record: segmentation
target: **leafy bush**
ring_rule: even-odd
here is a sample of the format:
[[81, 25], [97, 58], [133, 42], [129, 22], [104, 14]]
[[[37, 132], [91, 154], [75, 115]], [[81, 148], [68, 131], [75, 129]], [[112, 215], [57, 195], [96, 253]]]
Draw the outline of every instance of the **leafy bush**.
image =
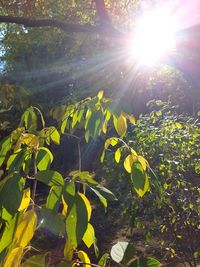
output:
[[[130, 128], [126, 137], [128, 146], [137, 151], [139, 154], [148, 159], [148, 172], [151, 186], [148, 193], [145, 198], [139, 199], [137, 195], [133, 194], [131, 186], [127, 181], [125, 173], [121, 172], [120, 178], [118, 174], [120, 171], [121, 166], [117, 167], [113, 170], [109, 156], [104, 168], [107, 174], [107, 178], [115, 193], [120, 196], [121, 202], [121, 209], [129, 219], [132, 228], [143, 229], [146, 236], [147, 243], [153, 239], [157, 238], [160, 240], [158, 246], [160, 251], [163, 251], [164, 259], [175, 258], [179, 261], [186, 261], [190, 262], [191, 266], [196, 266], [196, 262], [199, 256], [200, 242], [200, 228], [199, 221], [200, 211], [199, 207], [200, 203], [200, 191], [198, 186], [200, 175], [200, 148], [199, 139], [200, 133], [198, 116], [195, 118], [185, 114], [179, 114], [177, 106], [172, 106], [170, 102], [152, 101], [148, 105], [152, 111], [148, 114], [140, 116], [136, 126]], [[120, 187], [111, 177], [119, 177]], [[124, 188], [120, 185], [124, 184]]]

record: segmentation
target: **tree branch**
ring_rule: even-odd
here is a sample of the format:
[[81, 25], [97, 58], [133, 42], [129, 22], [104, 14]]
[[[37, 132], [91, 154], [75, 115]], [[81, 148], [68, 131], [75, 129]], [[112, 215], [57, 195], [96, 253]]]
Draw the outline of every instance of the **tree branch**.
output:
[[111, 24], [111, 20], [106, 9], [104, 0], [94, 0], [95, 4], [96, 4], [96, 8], [97, 14], [100, 20], [100, 24], [102, 25], [106, 25], [104, 24], [112, 26]]
[[79, 33], [83, 32], [90, 33], [101, 33], [115, 36], [118, 35], [122, 35], [118, 31], [113, 28], [106, 27], [100, 26], [95, 26], [87, 24], [81, 25], [67, 23], [63, 21], [51, 19], [30, 19], [25, 17], [5, 16], [0, 16], [0, 23], [12, 23], [25, 26], [26, 27], [53, 27], [58, 28], [66, 32], [73, 33], [71, 32]]

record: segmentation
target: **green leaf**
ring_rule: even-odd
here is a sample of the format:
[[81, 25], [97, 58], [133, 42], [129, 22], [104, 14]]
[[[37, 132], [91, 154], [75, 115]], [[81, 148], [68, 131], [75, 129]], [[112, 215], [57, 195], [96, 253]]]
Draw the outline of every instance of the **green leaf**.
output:
[[52, 232], [54, 234], [59, 236], [64, 237], [65, 233], [65, 226], [64, 219], [62, 215], [58, 213], [53, 210], [47, 209], [48, 208], [43, 208], [40, 210], [41, 216], [41, 221], [40, 227], [45, 228]]
[[40, 147], [36, 153], [36, 164], [39, 171], [43, 171], [49, 168], [51, 163], [52, 163], [53, 159], [53, 156], [51, 152], [48, 148], [44, 147]]
[[106, 210], [107, 207], [107, 202], [106, 198], [101, 195], [100, 192], [92, 187], [90, 187], [90, 188], [98, 197], [100, 201], [103, 205]]
[[82, 107], [81, 109], [77, 109], [73, 116], [72, 121], [72, 125], [71, 123], [72, 130], [76, 125], [78, 123], [80, 123], [84, 113], [84, 109]]
[[48, 197], [47, 196], [46, 208], [51, 209], [55, 211], [58, 211], [59, 209], [60, 204], [61, 200], [62, 193], [63, 189], [63, 187], [59, 186], [52, 186], [52, 188], [50, 190]]
[[107, 199], [113, 201], [113, 200], [117, 200], [114, 194], [109, 190], [101, 185], [94, 186], [90, 184], [91, 185], [88, 185], [91, 190], [96, 194], [103, 205], [104, 205], [105, 209], [107, 208]]
[[9, 173], [16, 171], [20, 171], [20, 169], [21, 169], [25, 158], [26, 150], [22, 149], [18, 149], [20, 150], [15, 151], [9, 158], [7, 162], [7, 169]]
[[78, 178], [83, 182], [87, 182], [91, 184], [97, 185], [98, 184], [93, 178], [92, 174], [91, 174], [87, 171], [82, 171], [82, 172], [78, 170], [70, 172], [69, 176], [72, 176], [72, 179], [76, 179]]
[[160, 266], [160, 262], [157, 260], [153, 258], [148, 257], [148, 258], [141, 257], [140, 259], [136, 260], [129, 265], [131, 267], [158, 267]]
[[18, 214], [16, 213], [13, 218], [9, 221], [8, 220], [5, 224], [5, 228], [2, 234], [0, 241], [0, 253], [12, 242], [13, 238], [13, 236], [15, 229], [17, 221]]
[[6, 138], [1, 141], [0, 146], [0, 168], [3, 163], [8, 152], [11, 148], [11, 138], [10, 136]]
[[62, 176], [59, 172], [50, 170], [44, 170], [46, 171], [41, 171], [36, 174], [35, 177], [35, 178], [41, 182], [42, 182], [47, 185], [52, 186], [62, 186], [64, 185], [64, 181]]
[[110, 264], [108, 264], [108, 259], [110, 259], [110, 257], [109, 253], [105, 253], [100, 259], [98, 263], [99, 266], [106, 267], [110, 266]]
[[95, 138], [98, 134], [99, 136], [100, 129], [102, 125], [103, 120], [103, 116], [102, 112], [98, 111], [94, 111], [96, 112], [93, 112], [88, 123], [88, 127], [87, 128], [89, 131], [91, 136]]
[[70, 183], [65, 184], [63, 190], [63, 195], [64, 199], [68, 206], [69, 206], [68, 211], [69, 212], [72, 207], [73, 204], [75, 200], [75, 186], [74, 182], [70, 182]]
[[24, 125], [25, 125], [25, 128], [31, 131], [32, 130], [36, 130], [37, 126], [37, 117], [36, 115], [33, 107], [29, 107], [24, 113], [22, 116], [20, 124], [21, 126]]
[[113, 201], [118, 199], [115, 197], [115, 196], [110, 190], [99, 184], [100, 185], [98, 185], [94, 187], [92, 188], [94, 188], [100, 192], [102, 196], [103, 196], [108, 200]]
[[149, 188], [149, 184], [148, 177], [141, 164], [142, 163], [136, 162], [132, 165], [131, 179], [133, 186], [136, 191], [141, 198], [146, 192], [147, 192]]
[[62, 117], [61, 132], [62, 133], [64, 133], [67, 126], [68, 121], [69, 117], [71, 117], [73, 115], [74, 111], [74, 105], [69, 105], [66, 110], [63, 116]]
[[67, 217], [66, 222], [66, 229], [69, 242], [71, 243], [74, 249], [79, 245], [87, 229], [88, 223], [88, 213], [84, 200], [78, 194], [75, 196], [75, 200], [73, 205]]
[[22, 267], [43, 267], [47, 266], [45, 264], [45, 255], [36, 255], [32, 256], [26, 260], [23, 264], [19, 265]]
[[55, 127], [52, 126], [50, 129], [50, 137], [52, 141], [53, 143], [54, 141], [54, 143], [59, 145], [60, 143], [60, 135], [58, 131]]
[[57, 265], [55, 266], [57, 267], [72, 267], [72, 264], [67, 261], [62, 261]]
[[0, 205], [2, 205], [10, 214], [14, 215], [17, 211], [21, 203], [23, 195], [24, 178], [21, 177], [20, 174], [16, 173], [14, 173], [11, 177], [3, 186], [0, 192]]

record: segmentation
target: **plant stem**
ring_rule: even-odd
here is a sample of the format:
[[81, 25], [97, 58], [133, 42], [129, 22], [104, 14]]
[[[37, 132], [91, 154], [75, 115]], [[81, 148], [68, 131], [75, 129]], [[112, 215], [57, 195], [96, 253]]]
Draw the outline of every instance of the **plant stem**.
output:
[[[37, 186], [37, 182], [36, 177], [33, 182], [32, 198], [33, 203], [35, 203], [35, 198]], [[34, 178], [37, 173], [37, 169], [36, 162], [34, 159]], [[34, 204], [33, 207], [34, 209]]]

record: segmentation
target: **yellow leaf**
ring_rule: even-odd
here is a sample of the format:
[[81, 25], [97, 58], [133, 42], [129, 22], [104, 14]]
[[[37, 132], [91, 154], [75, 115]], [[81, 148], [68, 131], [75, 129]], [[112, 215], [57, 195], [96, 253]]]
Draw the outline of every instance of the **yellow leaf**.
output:
[[106, 119], [103, 124], [102, 129], [102, 130], [105, 135], [107, 131], [107, 127], [108, 123]]
[[132, 115], [128, 115], [128, 118], [130, 122], [134, 125], [136, 124], [136, 120]]
[[14, 147], [14, 152], [20, 149], [22, 142], [21, 137], [20, 137]]
[[121, 148], [118, 148], [115, 152], [115, 160], [118, 164], [119, 163], [121, 156]]
[[84, 251], [80, 250], [78, 253], [78, 258], [80, 259], [84, 266], [91, 266], [91, 264], [90, 260], [88, 256]]
[[119, 136], [122, 137], [126, 134], [127, 126], [127, 122], [125, 117], [121, 114], [117, 119], [116, 123], [114, 123], [115, 128]]
[[36, 149], [39, 147], [39, 141], [38, 137], [33, 134], [22, 134], [21, 139], [21, 143], [24, 144], [25, 144], [30, 147]]
[[67, 216], [67, 212], [68, 206], [63, 197], [62, 195], [62, 199], [63, 207], [62, 214], [65, 218]]
[[105, 155], [105, 149], [104, 149], [100, 158], [101, 164], [103, 162]]
[[29, 210], [21, 215], [19, 218], [18, 224], [14, 235], [13, 244], [16, 246], [24, 247], [28, 245], [32, 238], [36, 229], [37, 221], [37, 216], [34, 210]]
[[81, 193], [78, 193], [79, 195], [83, 200], [85, 204], [88, 214], [88, 221], [90, 221], [92, 210], [92, 209], [91, 205], [89, 201], [85, 195]]
[[88, 222], [88, 226], [86, 231], [83, 237], [83, 241], [88, 248], [90, 248], [93, 243], [94, 243], [95, 239], [95, 232], [93, 226], [89, 223]]
[[87, 129], [88, 123], [91, 117], [92, 113], [92, 112], [89, 108], [86, 113], [85, 120], [85, 129]]
[[97, 96], [99, 99], [100, 101], [103, 97], [103, 93], [104, 94], [103, 90], [100, 90], [97, 95]]
[[131, 147], [131, 153], [135, 156], [137, 156], [137, 152], [133, 149]]
[[21, 203], [19, 209], [18, 207], [18, 211], [22, 211], [26, 209], [29, 205], [30, 201], [30, 197], [31, 191], [30, 193], [30, 188], [26, 188], [28, 189], [25, 189], [23, 195]]
[[138, 160], [142, 166], [143, 170], [146, 171], [147, 166], [147, 162], [142, 156], [138, 156]]
[[74, 250], [72, 245], [71, 244], [67, 239], [65, 244], [64, 251], [64, 256], [70, 263], [72, 261], [73, 255]]
[[124, 167], [128, 173], [131, 173], [132, 166], [133, 162], [137, 161], [137, 157], [135, 155], [131, 154], [127, 156], [124, 161]]
[[4, 265], [2, 266], [7, 267], [16, 267], [20, 266], [21, 261], [23, 256], [23, 247], [19, 247], [15, 248], [8, 252], [4, 261]]

